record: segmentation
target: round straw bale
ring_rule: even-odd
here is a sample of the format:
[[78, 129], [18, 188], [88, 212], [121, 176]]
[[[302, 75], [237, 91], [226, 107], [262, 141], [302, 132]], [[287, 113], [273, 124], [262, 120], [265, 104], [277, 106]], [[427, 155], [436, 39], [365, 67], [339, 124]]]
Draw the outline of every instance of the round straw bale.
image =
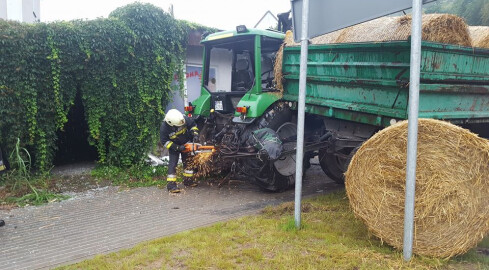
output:
[[[423, 255], [446, 258], [464, 253], [477, 244], [489, 231], [489, 141], [481, 138], [467, 130], [443, 121], [428, 119], [420, 119], [419, 123], [416, 180], [413, 253]], [[407, 139], [407, 121], [403, 121], [380, 131], [361, 146], [353, 157], [345, 176], [345, 184], [350, 204], [355, 215], [364, 221], [370, 231], [383, 241], [396, 248], [403, 249], [403, 233]]]
[[451, 44], [466, 46], [471, 46], [472, 43], [471, 40], [467, 25], [463, 19], [457, 16], [448, 14], [429, 14], [423, 16], [422, 28], [422, 32], [423, 40]]
[[488, 48], [489, 48], [489, 27], [487, 26], [469, 26], [469, 29], [470, 35], [472, 39], [473, 47]]

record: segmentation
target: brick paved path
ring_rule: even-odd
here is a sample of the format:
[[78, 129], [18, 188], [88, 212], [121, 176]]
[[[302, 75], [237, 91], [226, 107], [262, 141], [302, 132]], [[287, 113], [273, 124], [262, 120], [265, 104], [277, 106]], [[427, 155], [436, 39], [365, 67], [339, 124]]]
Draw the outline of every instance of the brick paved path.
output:
[[[5, 219], [7, 226], [0, 228], [0, 269], [46, 269], [87, 259], [97, 254], [110, 252], [131, 247], [140, 242], [203, 226], [237, 217], [256, 213], [266, 206], [294, 199], [294, 189], [280, 194], [263, 192], [248, 183], [233, 181], [230, 185], [220, 188], [203, 184], [196, 188], [187, 189], [184, 193], [177, 195], [169, 195], [165, 189], [151, 188], [139, 188], [120, 192], [116, 187], [108, 187], [79, 194], [69, 200], [37, 207], [29, 207], [8, 211], [0, 210], [0, 218]], [[313, 170], [308, 171], [307, 177], [308, 181], [304, 183], [304, 196], [326, 193], [339, 187], [327, 179], [317, 166], [313, 166]]]

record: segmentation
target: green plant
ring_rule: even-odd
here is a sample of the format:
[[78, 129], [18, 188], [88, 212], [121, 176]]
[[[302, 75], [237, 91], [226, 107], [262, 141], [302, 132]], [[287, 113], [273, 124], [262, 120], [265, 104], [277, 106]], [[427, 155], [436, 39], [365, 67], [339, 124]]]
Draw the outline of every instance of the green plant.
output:
[[[164, 114], [164, 109], [170, 97], [170, 85], [176, 71], [183, 79], [182, 72], [188, 33], [203, 27], [176, 20], [159, 8], [149, 4], [136, 3], [114, 10], [108, 18], [89, 21], [80, 21], [28, 24], [0, 20], [0, 99], [0, 146], [10, 152], [18, 138], [32, 154], [33, 166], [42, 171], [47, 171], [51, 166], [56, 150], [56, 132], [63, 129], [68, 120], [68, 112], [73, 105], [76, 94], [80, 94], [85, 112], [85, 118], [88, 124], [89, 143], [96, 147], [102, 164], [128, 167], [141, 162], [149, 148], [157, 141], [158, 129]], [[180, 78], [180, 87], [184, 82]]]
[[12, 152], [9, 157], [11, 163], [11, 167], [12, 171], [11, 170], [10, 176], [15, 180], [12, 188], [14, 190], [24, 182], [32, 189], [34, 190], [32, 186], [30, 185], [29, 181], [31, 177], [30, 170], [31, 161], [31, 157], [27, 149], [20, 147], [20, 139], [17, 139], [17, 142]]
[[126, 168], [122, 168], [114, 166], [110, 166], [102, 165], [92, 170], [92, 176], [99, 180], [110, 180], [112, 184], [121, 186], [130, 187], [164, 186], [166, 185], [167, 166], [160, 166], [154, 167], [147, 165], [136, 165]]
[[69, 196], [62, 195], [53, 193], [46, 190], [37, 188], [36, 184], [41, 186], [45, 185], [44, 181], [38, 181], [43, 180], [43, 176], [39, 176], [35, 177], [31, 172], [31, 156], [28, 150], [20, 146], [20, 139], [17, 139], [16, 145], [9, 157], [11, 167], [11, 171], [6, 174], [5, 178], [10, 190], [19, 194], [22, 194], [18, 197], [14, 196], [6, 199], [6, 202], [11, 203], [15, 203], [20, 206], [31, 205], [39, 205], [47, 202], [63, 200], [69, 198]]
[[473, 26], [482, 25], [489, 26], [489, 3], [485, 0], [440, 0], [428, 5], [425, 9], [425, 13], [446, 13], [455, 14], [464, 18], [469, 25], [475, 25]]
[[[295, 223], [295, 219], [293, 218], [289, 218], [284, 224], [280, 224], [280, 228], [285, 231], [292, 232], [297, 232], [300, 230], [296, 227]], [[300, 229], [305, 229], [307, 225], [302, 222], [300, 226]]]
[[52, 193], [48, 191], [44, 190], [36, 190], [35, 193], [29, 193], [23, 196], [18, 198], [14, 197], [11, 197], [6, 200], [8, 202], [15, 203], [21, 207], [29, 205], [41, 205], [45, 203], [59, 201], [64, 200], [70, 198], [70, 196], [59, 194]]

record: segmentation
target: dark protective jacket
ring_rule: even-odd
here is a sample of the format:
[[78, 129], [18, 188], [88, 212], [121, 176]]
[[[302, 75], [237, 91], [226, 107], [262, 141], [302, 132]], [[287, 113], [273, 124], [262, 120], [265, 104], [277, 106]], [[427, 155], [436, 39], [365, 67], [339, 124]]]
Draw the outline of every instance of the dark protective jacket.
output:
[[198, 134], [198, 129], [194, 120], [184, 115], [185, 123], [182, 127], [175, 127], [168, 125], [164, 120], [160, 128], [160, 141], [166, 148], [171, 150], [178, 151], [178, 147], [192, 140], [193, 136]]

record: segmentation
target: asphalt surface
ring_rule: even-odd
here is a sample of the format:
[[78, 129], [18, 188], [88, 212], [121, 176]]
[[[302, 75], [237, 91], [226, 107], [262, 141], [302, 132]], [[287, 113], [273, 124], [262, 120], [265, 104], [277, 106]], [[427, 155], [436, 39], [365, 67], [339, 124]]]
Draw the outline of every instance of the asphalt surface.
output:
[[[223, 187], [201, 183], [198, 187], [186, 189], [178, 195], [171, 195], [166, 190], [154, 187], [125, 190], [110, 186], [73, 194], [71, 199], [36, 207], [28, 207], [8, 210], [0, 210], [0, 219], [6, 220], [6, 225], [0, 228], [0, 269], [49, 269], [54, 267], [73, 263], [90, 258], [97, 254], [107, 253], [131, 247], [138, 243], [242, 216], [256, 214], [266, 206], [294, 200], [294, 189], [279, 193], [264, 192], [255, 186], [243, 181], [231, 181]], [[324, 194], [342, 188], [327, 178], [318, 165], [314, 165], [307, 171], [303, 184], [303, 198]]]

